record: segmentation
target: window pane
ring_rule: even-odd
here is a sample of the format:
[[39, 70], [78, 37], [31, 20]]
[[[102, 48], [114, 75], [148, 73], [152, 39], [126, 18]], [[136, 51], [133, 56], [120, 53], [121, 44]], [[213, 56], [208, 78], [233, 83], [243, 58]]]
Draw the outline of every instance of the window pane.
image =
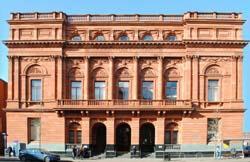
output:
[[82, 92], [81, 91], [81, 81], [72, 81], [71, 84], [71, 99], [73, 100], [77, 100], [81, 99]]
[[173, 131], [173, 135], [172, 144], [177, 144], [178, 136], [178, 131]]
[[165, 88], [166, 86], [165, 91], [165, 95], [167, 99], [176, 99], [177, 97], [177, 81], [170, 81], [166, 82]]
[[170, 41], [176, 41], [176, 36], [175, 35], [171, 35], [167, 37], [167, 40]]
[[72, 39], [72, 41], [81, 41], [81, 37], [79, 36], [74, 36]]
[[129, 92], [129, 82], [119, 82], [118, 84], [119, 94], [118, 98], [121, 99], [128, 100]]
[[150, 35], [145, 35], [143, 38], [144, 41], [152, 41], [153, 39], [154, 38]]
[[69, 143], [74, 143], [74, 130], [69, 130], [69, 135], [68, 133], [69, 139]]
[[165, 131], [165, 144], [171, 144], [171, 131]]
[[29, 135], [30, 133], [30, 141], [39, 141], [40, 139], [40, 119], [38, 118], [34, 119], [30, 119], [29, 122], [30, 126], [29, 124], [30, 129], [28, 130], [30, 130]]
[[105, 82], [100, 81], [96, 81], [95, 84], [95, 99], [98, 100], [104, 100], [105, 98]]
[[119, 37], [119, 41], [128, 41], [129, 39], [129, 37], [125, 35]]
[[80, 144], [81, 144], [82, 132], [83, 131], [79, 130], [77, 132], [77, 143]]
[[31, 100], [34, 101], [41, 101], [41, 80], [31, 80]]
[[153, 82], [151, 81], [144, 81], [143, 84], [142, 91], [143, 99], [152, 100], [153, 98]]
[[219, 91], [218, 80], [208, 80], [208, 101], [218, 101], [219, 99]]
[[98, 41], [105, 41], [105, 40], [104, 36], [100, 35], [96, 37], [95, 40]]

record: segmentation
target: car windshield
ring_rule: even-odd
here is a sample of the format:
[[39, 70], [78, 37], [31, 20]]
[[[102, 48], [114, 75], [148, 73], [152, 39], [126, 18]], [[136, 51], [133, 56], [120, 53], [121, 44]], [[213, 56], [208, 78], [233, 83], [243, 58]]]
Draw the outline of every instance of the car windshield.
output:
[[29, 148], [31, 149], [27, 149], [27, 151], [32, 152], [39, 152], [48, 153], [50, 152], [44, 149], [34, 148]]

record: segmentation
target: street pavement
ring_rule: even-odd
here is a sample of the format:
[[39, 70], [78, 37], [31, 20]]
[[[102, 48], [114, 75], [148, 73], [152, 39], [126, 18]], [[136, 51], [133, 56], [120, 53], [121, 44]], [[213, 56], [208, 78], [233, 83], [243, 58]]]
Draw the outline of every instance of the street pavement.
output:
[[[94, 159], [85, 159], [81, 160], [79, 159], [74, 160], [71, 158], [63, 157], [61, 161], [59, 162], [161, 162], [165, 161], [163, 159], [147, 158], [141, 158], [143, 159], [137, 158], [130, 159], [128, 158], [112, 158]], [[234, 159], [219, 159], [219, 160], [212, 158], [181, 158], [177, 158], [175, 159], [171, 159], [172, 162], [250, 162], [250, 158], [240, 159], [242, 158]], [[20, 162], [18, 158], [0, 157], [0, 162]], [[33, 160], [32, 162], [34, 162]]]

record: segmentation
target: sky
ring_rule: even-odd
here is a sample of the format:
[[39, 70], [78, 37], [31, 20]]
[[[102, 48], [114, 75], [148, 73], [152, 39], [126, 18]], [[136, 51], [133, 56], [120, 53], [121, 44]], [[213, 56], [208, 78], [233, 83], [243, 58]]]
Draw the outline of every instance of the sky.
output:
[[[68, 14], [136, 14], [182, 14], [188, 11], [196, 11], [203, 12], [201, 11], [214, 12], [239, 12], [243, 13], [243, 18], [248, 21], [244, 25], [244, 31], [243, 35], [245, 40], [250, 40], [250, 0], [1, 0], [0, 5], [0, 74], [0, 78], [7, 81], [8, 76], [7, 57], [7, 48], [2, 44], [2, 40], [8, 40], [8, 25], [6, 21], [10, 18], [10, 12], [43, 12], [62, 11]], [[250, 61], [250, 45], [244, 48], [243, 75], [243, 85], [244, 105], [245, 109], [250, 109], [250, 67], [249, 69]], [[250, 132], [250, 110], [245, 111], [244, 124], [244, 132]]]

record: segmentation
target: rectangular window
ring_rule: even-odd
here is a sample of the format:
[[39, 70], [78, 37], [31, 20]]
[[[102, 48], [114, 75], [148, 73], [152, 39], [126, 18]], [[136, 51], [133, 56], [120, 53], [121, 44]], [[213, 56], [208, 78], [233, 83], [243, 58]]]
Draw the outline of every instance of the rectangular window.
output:
[[171, 131], [165, 131], [165, 144], [171, 144]]
[[40, 125], [41, 127], [40, 123], [41, 125], [40, 120], [40, 118], [30, 118], [29, 120], [28, 118], [29, 128], [29, 142], [36, 141], [40, 141]]
[[150, 100], [154, 99], [153, 98], [153, 81], [143, 81], [142, 90], [142, 95], [143, 99]]
[[219, 123], [219, 119], [215, 118], [208, 118], [207, 123], [207, 143], [214, 142], [218, 139]]
[[75, 143], [74, 138], [74, 130], [69, 130], [69, 136], [68, 134], [69, 138], [69, 143], [72, 143], [70, 144]]
[[104, 100], [105, 98], [105, 91], [106, 87], [105, 89], [106, 86], [104, 81], [96, 81], [95, 84], [95, 99], [98, 100]]
[[118, 99], [128, 100], [129, 92], [129, 82], [125, 81], [121, 81], [119, 82], [118, 83]]
[[177, 96], [177, 81], [167, 81], [165, 87], [166, 87], [165, 90], [165, 96], [167, 99], [171, 99], [176, 100]]
[[72, 81], [71, 84], [71, 99], [74, 100], [80, 100], [81, 98], [81, 93], [82, 95], [81, 90], [81, 81]]
[[42, 97], [41, 96], [41, 80], [39, 79], [35, 79], [31, 80], [31, 101], [41, 101]]
[[217, 80], [208, 80], [208, 101], [218, 101], [219, 99], [219, 81]]

